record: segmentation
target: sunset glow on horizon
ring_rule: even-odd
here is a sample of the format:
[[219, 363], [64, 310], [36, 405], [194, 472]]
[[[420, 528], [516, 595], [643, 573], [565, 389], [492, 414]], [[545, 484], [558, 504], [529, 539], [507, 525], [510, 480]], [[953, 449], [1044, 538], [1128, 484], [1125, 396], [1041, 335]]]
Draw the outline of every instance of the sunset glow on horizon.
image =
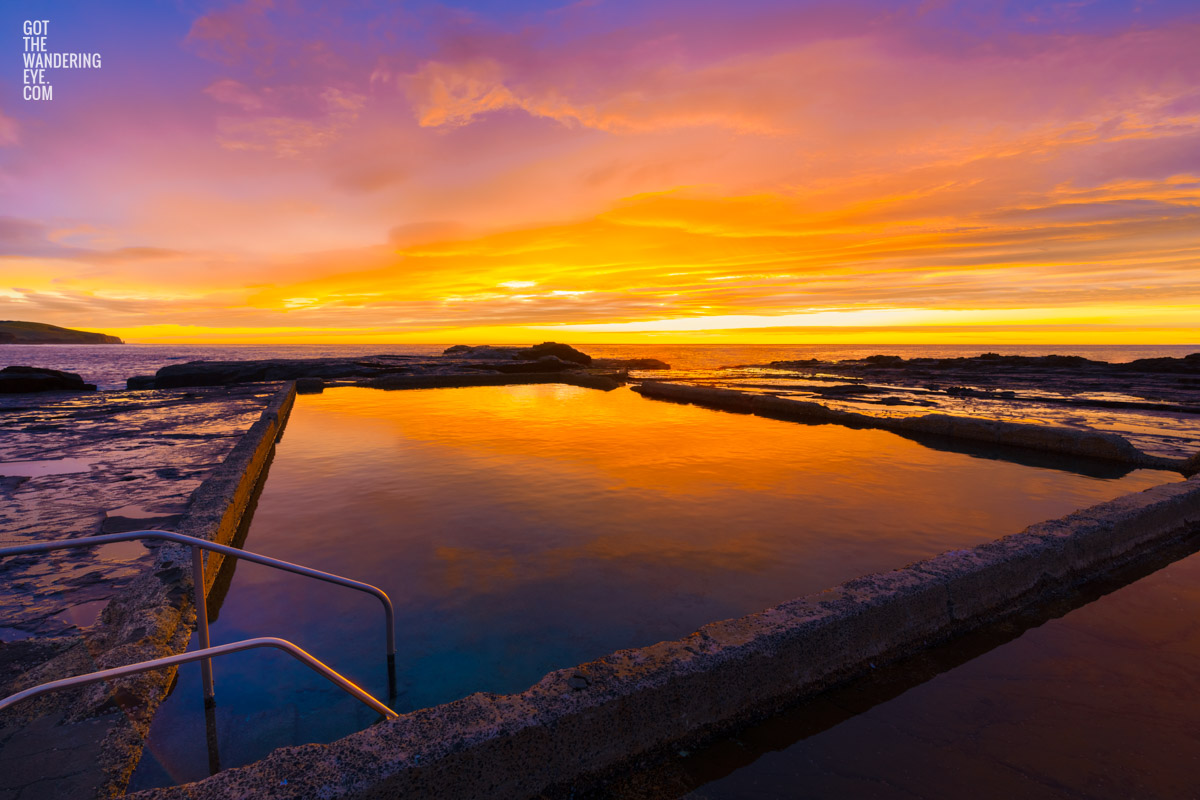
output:
[[1194, 2], [696, 2], [348, 3], [334, 10], [307, 0], [97, 4], [79, 1], [39, 3], [50, 51], [101, 53], [102, 69], [53, 70], [53, 101], [22, 100], [19, 56], [24, 11], [12, 4], [0, 12], [10, 65], [0, 76], [0, 317], [113, 333], [130, 342], [239, 343], [723, 342], [728, 343], [1182, 344], [1200, 342], [1200, 10]]

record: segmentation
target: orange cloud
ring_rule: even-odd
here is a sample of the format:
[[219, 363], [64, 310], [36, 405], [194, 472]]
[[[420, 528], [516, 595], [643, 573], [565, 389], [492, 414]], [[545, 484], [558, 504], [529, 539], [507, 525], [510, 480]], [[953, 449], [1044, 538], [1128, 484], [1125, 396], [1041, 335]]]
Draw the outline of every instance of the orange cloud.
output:
[[138, 107], [116, 92], [91, 107], [58, 105], [54, 125], [30, 118], [25, 106], [0, 117], [0, 184], [12, 213], [0, 226], [0, 314], [167, 337], [380, 337], [528, 339], [554, 329], [580, 336], [809, 335], [859, 335], [859, 329], [935, 337], [973, 328], [986, 337], [1036, 330], [1098, 336], [1135, 329], [1177, 338], [1197, 336], [1188, 320], [1200, 296], [1200, 94], [1195, 19], [1042, 32], [1025, 29], [946, 37], [926, 26], [939, 9], [897, 10], [861, 20], [843, 8], [752, 10], [716, 22], [700, 14], [614, 27], [590, 24], [606, 14], [602, 4], [565, 8], [515, 32], [454, 13], [426, 30], [407, 7], [347, 36], [355, 19], [331, 9], [248, 0], [192, 21], [174, 98]]

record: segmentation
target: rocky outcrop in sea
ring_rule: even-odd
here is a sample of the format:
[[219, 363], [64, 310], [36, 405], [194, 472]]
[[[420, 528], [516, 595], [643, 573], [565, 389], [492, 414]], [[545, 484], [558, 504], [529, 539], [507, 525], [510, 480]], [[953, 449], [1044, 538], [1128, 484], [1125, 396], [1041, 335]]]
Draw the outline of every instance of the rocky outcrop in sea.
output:
[[36, 392], [59, 391], [91, 392], [96, 390], [96, 384], [85, 383], [79, 374], [37, 367], [14, 365], [0, 370], [0, 394], [27, 393]]
[[234, 385], [248, 383], [313, 379], [323, 382], [367, 382], [393, 376], [445, 376], [469, 374], [541, 374], [594, 370], [617, 372], [632, 370], [669, 369], [669, 365], [654, 359], [611, 359], [597, 360], [565, 343], [545, 342], [531, 347], [495, 347], [488, 345], [456, 345], [446, 349], [440, 356], [423, 356], [399, 354], [384, 354], [362, 357], [341, 357], [298, 359], [274, 359], [239, 361], [196, 361], [162, 367], [154, 376], [135, 376], [127, 380], [128, 389], [155, 389]]

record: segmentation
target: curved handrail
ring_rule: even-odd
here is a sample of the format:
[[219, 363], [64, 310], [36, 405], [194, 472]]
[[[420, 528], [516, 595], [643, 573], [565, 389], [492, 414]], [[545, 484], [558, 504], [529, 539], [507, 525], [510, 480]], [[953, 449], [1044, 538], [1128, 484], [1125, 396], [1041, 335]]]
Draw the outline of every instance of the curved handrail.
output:
[[395, 662], [395, 625], [393, 604], [386, 593], [373, 585], [244, 550], [177, 533], [158, 530], [142, 530], [0, 548], [0, 558], [80, 547], [95, 546], [117, 542], [147, 539], [168, 541], [215, 552], [369, 593], [377, 597], [384, 606], [386, 621], [386, 640], [389, 665]]
[[123, 676], [210, 658], [221, 655], [261, 647], [272, 647], [283, 651], [297, 659], [388, 719], [393, 719], [400, 716], [360, 687], [293, 643], [276, 637], [259, 637], [160, 658], [50, 682], [29, 688], [0, 700], [0, 711], [24, 700], [57, 690], [93, 683]]

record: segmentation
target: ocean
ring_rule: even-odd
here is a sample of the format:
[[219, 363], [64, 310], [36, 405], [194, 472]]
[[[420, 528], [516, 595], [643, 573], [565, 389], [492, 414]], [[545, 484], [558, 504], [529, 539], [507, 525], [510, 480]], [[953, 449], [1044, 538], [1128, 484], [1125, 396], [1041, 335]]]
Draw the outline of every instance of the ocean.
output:
[[[579, 345], [579, 349], [597, 358], [659, 358], [681, 371], [717, 369], [721, 367], [768, 363], [772, 361], [815, 358], [826, 360], [860, 359], [877, 353], [907, 357], [967, 357], [989, 352], [1011, 355], [1074, 355], [1110, 362], [1125, 362], [1148, 357], [1181, 357], [1200, 350], [1200, 345], [778, 345], [671, 344]], [[74, 372], [103, 390], [123, 389], [127, 378], [137, 375], [150, 375], [163, 366], [197, 360], [237, 360], [363, 356], [389, 354], [437, 355], [450, 345], [401, 344], [187, 345], [153, 344], [130, 344], [122, 345], [0, 345], [0, 365], [34, 366]]]

